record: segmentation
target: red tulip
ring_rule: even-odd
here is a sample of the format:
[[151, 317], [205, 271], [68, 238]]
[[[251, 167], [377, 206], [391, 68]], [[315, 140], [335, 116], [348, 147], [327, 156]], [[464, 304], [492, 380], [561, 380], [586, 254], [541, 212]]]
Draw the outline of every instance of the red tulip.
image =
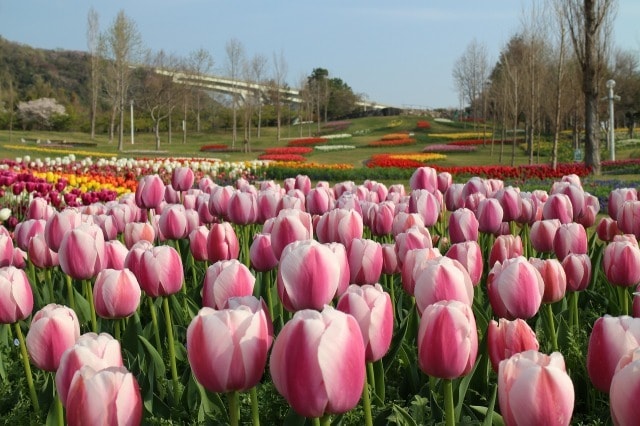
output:
[[297, 311], [303, 309], [322, 309], [324, 305], [330, 303], [337, 291], [340, 278], [340, 267], [335, 254], [326, 246], [321, 244], [314, 240], [305, 240], [292, 243], [282, 252], [277, 274], [277, 286], [279, 296], [285, 308], [290, 311]]
[[26, 337], [26, 345], [32, 362], [39, 368], [46, 371], [56, 371], [59, 366], [61, 357], [66, 349], [74, 345], [80, 334], [80, 330], [78, 318], [74, 311], [65, 306], [50, 303], [35, 313], [32, 319], [30, 327]]
[[489, 300], [495, 315], [501, 318], [511, 319], [520, 318], [527, 319], [533, 317], [539, 310], [544, 292], [544, 283], [540, 274], [535, 267], [521, 256], [512, 259], [508, 259], [501, 263], [496, 263], [489, 272], [487, 280], [487, 289]]
[[97, 371], [86, 365], [80, 369], [73, 379], [70, 386], [67, 399], [67, 421], [69, 426], [82, 425], [108, 425], [131, 426], [140, 425], [142, 418], [142, 400], [139, 386], [133, 374], [129, 372], [123, 367], [110, 367]]
[[479, 202], [477, 210], [477, 217], [479, 225], [479, 231], [486, 233], [497, 233], [503, 221], [503, 209], [499, 201], [493, 198], [486, 198]]
[[482, 251], [479, 244], [475, 241], [467, 241], [453, 244], [444, 255], [459, 262], [465, 267], [471, 279], [471, 281], [474, 287], [480, 283], [484, 268], [484, 264], [482, 255]]
[[240, 247], [237, 236], [233, 228], [229, 222], [224, 222], [220, 223], [214, 223], [211, 227], [207, 237], [207, 246], [208, 260], [213, 263], [222, 260], [237, 259], [239, 255]]
[[178, 292], [182, 287], [184, 279], [184, 274], [182, 262], [179, 254], [173, 247], [167, 246], [157, 246], [143, 252], [137, 270], [132, 269], [137, 278], [141, 288], [151, 297], [167, 296]]
[[139, 241], [143, 240], [148, 242], [153, 243], [156, 237], [156, 233], [153, 226], [147, 222], [130, 222], [125, 225], [124, 232], [124, 239], [126, 247], [130, 249]]
[[273, 220], [273, 226], [271, 230], [271, 240], [273, 252], [276, 258], [280, 259], [284, 249], [289, 243], [297, 241], [307, 240], [313, 238], [313, 229], [311, 217], [308, 213], [293, 209], [284, 209], [279, 212], [277, 217]]
[[133, 272], [128, 269], [105, 269], [100, 272], [96, 278], [93, 290], [93, 294], [96, 313], [103, 318], [115, 319], [128, 317], [135, 313], [140, 303], [141, 293], [141, 289], [137, 279]]
[[75, 373], [79, 371], [83, 366], [88, 366], [97, 371], [110, 367], [122, 367], [123, 365], [120, 343], [110, 335], [105, 333], [100, 334], [92, 333], [87, 333], [80, 336], [73, 346], [69, 347], [62, 355], [60, 360], [60, 364], [55, 376], [56, 389], [61, 402], [66, 407], [68, 392]]
[[370, 362], [379, 360], [386, 354], [390, 347], [393, 329], [393, 308], [389, 294], [385, 292], [379, 284], [362, 286], [354, 285], [349, 286], [347, 290], [340, 298], [337, 304], [337, 309], [353, 316], [358, 322], [363, 338], [365, 349], [365, 361]]
[[164, 200], [165, 189], [165, 185], [159, 175], [156, 174], [152, 175], [146, 175], [141, 177], [136, 188], [135, 197], [135, 201], [137, 206], [142, 209], [155, 209], [159, 207]]
[[211, 392], [245, 391], [253, 387], [260, 381], [266, 365], [267, 355], [272, 339], [270, 332], [270, 319], [260, 303], [254, 306], [236, 305], [227, 309], [217, 310], [207, 307], [202, 308], [191, 322], [187, 330], [187, 356], [194, 376], [203, 387]]
[[448, 257], [441, 256], [424, 262], [421, 267], [415, 278], [414, 294], [418, 310], [421, 314], [428, 306], [443, 300], [457, 300], [470, 306], [473, 304], [474, 292], [470, 276], [464, 267], [461, 263]]
[[523, 255], [523, 246], [521, 238], [519, 235], [515, 236], [510, 234], [508, 235], [499, 235], [495, 240], [489, 255], [489, 267], [493, 266], [497, 262], [503, 262], [508, 259], [517, 257]]
[[608, 281], [613, 285], [625, 287], [629, 287], [640, 283], [640, 250], [637, 243], [633, 243], [628, 241], [613, 241], [606, 246], [603, 256], [603, 270]]
[[49, 248], [43, 234], [30, 238], [28, 250], [27, 248], [28, 257], [34, 265], [40, 268], [49, 268], [59, 265], [58, 254]]
[[276, 337], [270, 358], [270, 373], [276, 389], [288, 402], [298, 414], [307, 417], [319, 417], [325, 414], [339, 414], [350, 410], [358, 404], [364, 387], [365, 371], [365, 349], [359, 325], [354, 317], [326, 306], [322, 312], [307, 310], [297, 312]]
[[0, 324], [12, 324], [25, 319], [31, 315], [34, 303], [32, 290], [26, 274], [23, 270], [12, 266], [0, 268]]
[[382, 271], [382, 262], [383, 264], [382, 248], [379, 242], [367, 239], [357, 238], [352, 240], [347, 249], [348, 259], [348, 263], [350, 271], [350, 283], [361, 285], [368, 284], [374, 284], [378, 282]]
[[454, 210], [449, 217], [449, 236], [452, 244], [454, 244], [466, 241], [477, 241], [478, 237], [479, 223], [472, 211], [466, 208]]
[[532, 246], [538, 253], [549, 253], [553, 252], [553, 241], [558, 228], [560, 227], [561, 223], [558, 219], [547, 219], [534, 222], [530, 230], [530, 238]]
[[498, 372], [498, 368], [501, 361], [509, 358], [515, 354], [529, 350], [539, 350], [539, 344], [535, 333], [525, 321], [519, 318], [512, 321], [503, 318], [499, 318], [499, 323], [492, 319], [488, 326], [487, 335], [487, 344], [488, 352], [492, 367], [495, 372]]
[[543, 280], [545, 286], [542, 301], [544, 303], [553, 303], [562, 300], [565, 296], [567, 285], [567, 277], [561, 263], [556, 259], [548, 259], [530, 258], [529, 261], [539, 272]]
[[565, 272], [567, 281], [567, 291], [583, 291], [590, 285], [592, 270], [592, 265], [590, 257], [586, 254], [569, 254], [562, 260], [562, 266]]
[[188, 227], [186, 211], [183, 205], [179, 204], [173, 204], [164, 209], [163, 210], [159, 217], [158, 226], [160, 232], [166, 239], [173, 240], [178, 240], [184, 238], [188, 235]]
[[67, 232], [63, 238], [58, 251], [60, 266], [64, 273], [78, 280], [93, 278], [106, 266], [105, 245], [103, 234], [99, 226], [83, 224]]
[[236, 259], [220, 261], [214, 263], [207, 268], [204, 279], [202, 294], [202, 303], [204, 307], [210, 307], [216, 309], [223, 309], [228, 299], [232, 297], [239, 297], [252, 295], [255, 283], [255, 278], [247, 267]]
[[515, 355], [501, 362], [498, 371], [498, 392], [500, 408], [506, 425], [569, 425], [574, 407], [575, 394], [572, 381], [566, 371], [564, 360], [560, 352], [555, 352], [550, 355], [546, 355], [534, 350], [529, 350]]
[[418, 359], [421, 370], [431, 376], [444, 379], [454, 379], [468, 374], [473, 367], [477, 356], [478, 344], [478, 338], [475, 319], [471, 308], [466, 304], [455, 300], [438, 302], [427, 307], [422, 314], [418, 334]]
[[178, 167], [172, 170], [171, 185], [176, 191], [186, 191], [192, 188], [195, 180], [195, 176], [193, 170], [189, 167]]
[[574, 222], [563, 224], [561, 224], [554, 235], [553, 246], [556, 256], [559, 260], [563, 260], [569, 253], [580, 254], [586, 254], [588, 249], [587, 244], [587, 234], [585, 229], [581, 224]]
[[609, 392], [617, 364], [623, 355], [640, 346], [640, 318], [633, 318], [629, 316], [612, 317], [607, 314], [595, 321], [589, 339], [586, 364], [589, 377], [594, 387], [603, 392]]

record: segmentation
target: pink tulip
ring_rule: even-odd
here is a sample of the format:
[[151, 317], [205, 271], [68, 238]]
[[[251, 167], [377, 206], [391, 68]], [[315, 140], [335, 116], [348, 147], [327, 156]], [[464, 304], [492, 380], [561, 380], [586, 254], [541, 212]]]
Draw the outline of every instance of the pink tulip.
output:
[[298, 414], [307, 417], [320, 417], [326, 414], [339, 414], [350, 410], [358, 404], [364, 387], [365, 371], [365, 349], [362, 335], [357, 320], [352, 316], [326, 306], [322, 312], [307, 310], [297, 312], [276, 337], [270, 358], [270, 373], [276, 389], [288, 402]]
[[260, 303], [253, 306], [239, 304], [227, 309], [217, 310], [207, 307], [202, 308], [191, 322], [187, 330], [187, 351], [189, 363], [196, 379], [206, 389], [211, 392], [246, 391], [257, 385], [263, 374], [266, 364], [268, 351], [272, 341], [270, 333], [270, 319]]
[[232, 186], [227, 185], [225, 186], [215, 186], [212, 190], [210, 194], [208, 207], [212, 215], [220, 218], [225, 219], [228, 211], [228, 202], [235, 190]]
[[45, 306], [34, 314], [30, 327], [26, 337], [26, 345], [31, 359], [34, 365], [43, 370], [53, 372], [57, 370], [59, 366], [61, 358], [65, 350], [74, 345], [80, 335], [80, 331], [79, 322], [75, 312], [69, 308], [65, 306], [54, 304], [50, 304]]
[[93, 294], [96, 312], [101, 318], [115, 319], [128, 317], [135, 313], [140, 303], [141, 293], [141, 289], [137, 279], [133, 272], [128, 269], [105, 269], [100, 272], [96, 278], [93, 290]]
[[153, 227], [150, 223], [146, 222], [130, 222], [125, 225], [124, 232], [124, 241], [127, 248], [131, 249], [136, 242], [143, 240], [153, 243], [156, 237], [156, 233]]
[[350, 284], [350, 269], [348, 256], [347, 251], [343, 243], [325, 243], [324, 245], [328, 247], [336, 256], [336, 260], [340, 270], [340, 274], [338, 282], [338, 287], [336, 291], [336, 296], [339, 297], [346, 291]]
[[97, 371], [89, 366], [83, 366], [72, 379], [67, 398], [67, 413], [66, 418], [69, 426], [84, 425], [108, 425], [131, 426], [140, 425], [142, 418], [142, 399], [139, 386], [133, 374], [123, 367], [110, 367]]
[[233, 228], [229, 222], [223, 222], [221, 223], [214, 223], [210, 229], [207, 238], [207, 246], [208, 260], [213, 263], [222, 260], [238, 259], [240, 247], [238, 238]]
[[362, 286], [354, 285], [349, 286], [347, 290], [340, 298], [337, 304], [337, 309], [353, 316], [358, 322], [363, 338], [365, 349], [365, 361], [370, 362], [379, 360], [386, 354], [390, 347], [393, 329], [393, 308], [389, 294], [385, 292], [379, 284]]
[[299, 190], [306, 196], [309, 192], [311, 189], [311, 180], [309, 176], [305, 175], [298, 175], [295, 177], [294, 184], [294, 189], [298, 189]]
[[401, 212], [397, 212], [393, 219], [392, 226], [392, 233], [395, 238], [400, 234], [406, 232], [411, 228], [415, 227], [422, 228], [426, 228], [423, 220], [421, 216], [415, 213]]
[[207, 243], [209, 231], [209, 228], [203, 225], [201, 225], [195, 229], [190, 232], [188, 236], [189, 240], [189, 248], [192, 255], [195, 260], [200, 261], [204, 261], [208, 260], [208, 254]]
[[559, 193], [551, 194], [543, 206], [543, 219], [558, 219], [563, 224], [567, 224], [573, 222], [573, 207], [570, 199], [567, 195]]
[[0, 237], [0, 267], [4, 267], [12, 265], [13, 261], [14, 251], [14, 246], [12, 238], [10, 236], [2, 234]]
[[76, 210], [68, 208], [49, 217], [45, 226], [45, 238], [51, 250], [57, 252], [59, 248], [64, 235], [67, 231], [81, 225], [81, 214]]
[[640, 352], [637, 347], [636, 349], [622, 357], [617, 367], [611, 383], [609, 399], [610, 399], [610, 409], [611, 415], [614, 425], [632, 425], [636, 423], [640, 412], [636, 397], [638, 393], [640, 382]]
[[305, 199], [306, 205], [306, 211], [313, 215], [321, 215], [333, 209], [335, 202], [334, 196], [330, 189], [322, 187], [317, 187], [310, 190]]
[[487, 180], [477, 176], [471, 178], [464, 184], [462, 196], [464, 200], [471, 195], [475, 194], [479, 194], [485, 197], [489, 196], [492, 191], [488, 181]]
[[433, 226], [438, 221], [441, 208], [441, 204], [435, 194], [425, 189], [416, 189], [411, 192], [409, 200], [409, 212], [419, 214], [422, 219], [425, 226]]
[[180, 195], [177, 190], [173, 188], [174, 187], [170, 184], [165, 186], [164, 201], [165, 202], [169, 204], [180, 204]]
[[14, 230], [14, 237], [16, 245], [23, 250], [28, 250], [29, 240], [33, 237], [40, 234], [44, 235], [44, 230], [46, 225], [46, 221], [42, 219], [37, 220], [35, 219], [29, 219], [17, 224]]
[[487, 291], [494, 314], [499, 317], [512, 320], [518, 318], [527, 319], [533, 317], [539, 310], [544, 292], [544, 283], [538, 270], [522, 256], [508, 259], [501, 263], [496, 263], [489, 272], [487, 280]]
[[463, 191], [464, 185], [460, 183], [453, 183], [447, 190], [444, 194], [444, 202], [445, 206], [448, 211], [452, 212], [464, 207]]
[[[109, 208], [108, 214], [114, 218], [114, 222], [119, 234], [120, 233], [123, 233], [125, 228], [126, 224], [134, 221], [136, 216], [136, 212], [133, 207], [128, 204], [120, 203]], [[135, 208], [139, 210], [136, 205]]]
[[155, 209], [159, 207], [164, 200], [165, 189], [165, 185], [159, 175], [155, 174], [153, 175], [146, 175], [140, 178], [135, 194], [135, 201], [137, 206], [142, 209]]
[[495, 197], [499, 202], [503, 210], [503, 221], [508, 222], [515, 221], [519, 219], [522, 213], [522, 199], [518, 189], [511, 187], [501, 189], [496, 192]]
[[636, 236], [636, 238], [640, 238], [640, 201], [636, 200], [632, 201], [626, 201], [622, 203], [615, 218], [617, 221], [618, 227], [624, 234], [632, 234]]
[[280, 259], [284, 249], [289, 243], [311, 239], [313, 236], [313, 227], [311, 217], [308, 213], [293, 209], [284, 209], [279, 212], [277, 217], [273, 220], [273, 226], [271, 230], [271, 240], [273, 252], [277, 259]]
[[527, 323], [521, 319], [516, 319], [512, 321], [503, 318], [499, 318], [499, 323], [492, 319], [488, 326], [487, 335], [487, 346], [489, 356], [493, 370], [497, 373], [500, 362], [518, 353], [530, 350], [539, 350], [539, 344], [535, 333]]
[[466, 241], [477, 241], [478, 237], [479, 223], [472, 211], [466, 208], [454, 210], [449, 217], [449, 236], [452, 244], [454, 244]]
[[498, 393], [501, 412], [506, 426], [519, 425], [569, 425], [574, 407], [575, 394], [573, 384], [567, 372], [562, 354], [555, 352], [550, 355], [546, 355], [534, 350], [530, 350], [516, 354], [500, 363], [498, 373]]
[[353, 210], [339, 209], [333, 209], [321, 216], [316, 226], [316, 232], [318, 241], [322, 243], [339, 242], [348, 247], [354, 238], [362, 238], [364, 226], [362, 215]]
[[424, 189], [430, 192], [433, 192], [438, 189], [438, 178], [436, 170], [430, 167], [418, 167], [414, 172], [410, 178], [409, 183], [411, 190], [420, 189]]
[[617, 221], [609, 217], [602, 217], [598, 223], [596, 227], [596, 232], [598, 236], [601, 241], [609, 242], [613, 240], [614, 236], [622, 234], [618, 227]]
[[26, 268], [27, 264], [27, 253], [18, 247], [15, 247], [14, 249], [12, 261], [12, 266], [22, 269]]
[[26, 218], [29, 219], [46, 220], [55, 213], [55, 210], [49, 203], [45, 198], [39, 197], [35, 197], [29, 204], [26, 214]]
[[532, 246], [538, 253], [549, 253], [553, 252], [553, 243], [555, 235], [562, 222], [557, 219], [547, 219], [545, 220], [536, 221], [531, 227], [530, 232], [530, 238]]
[[142, 289], [145, 293], [151, 297], [167, 296], [178, 292], [182, 287], [184, 279], [184, 272], [181, 258], [177, 251], [172, 247], [163, 245], [154, 247], [150, 250], [146, 250], [142, 255], [137, 270], [132, 269]]
[[117, 239], [118, 235], [118, 231], [116, 223], [116, 220], [113, 216], [105, 214], [101, 214], [99, 215], [94, 215], [93, 218], [95, 224], [99, 226], [103, 233], [105, 241], [109, 241]]
[[273, 188], [268, 188], [259, 192], [257, 196], [258, 212], [258, 222], [263, 223], [267, 220], [271, 218], [276, 217], [277, 213], [277, 209], [279, 202], [283, 195], [279, 189]]
[[453, 183], [453, 176], [448, 172], [440, 172], [437, 177], [438, 189], [440, 192], [444, 194]]
[[444, 379], [454, 379], [468, 374], [475, 364], [478, 348], [478, 338], [475, 320], [472, 309], [466, 304], [453, 299], [449, 301], [441, 301], [426, 307], [421, 317], [417, 340], [418, 348], [418, 361], [421, 370], [431, 376]]
[[28, 257], [35, 266], [41, 268], [49, 268], [59, 265], [58, 254], [50, 249], [45, 240], [44, 234], [37, 235], [30, 239], [28, 250], [27, 248]]
[[590, 194], [585, 193], [585, 202], [584, 207], [580, 215], [576, 218], [576, 222], [580, 223], [582, 225], [586, 228], [593, 226], [596, 222], [598, 214], [600, 210], [600, 204], [598, 198]]
[[183, 205], [179, 204], [173, 204], [164, 209], [160, 215], [158, 222], [158, 227], [161, 233], [166, 239], [173, 240], [178, 240], [184, 238], [188, 235], [188, 227], [186, 211]]
[[292, 243], [283, 251], [277, 274], [277, 287], [279, 296], [285, 308], [291, 312], [303, 309], [321, 309], [333, 299], [338, 288], [340, 277], [340, 267], [335, 254], [326, 246], [321, 244], [314, 240], [305, 240]]
[[23, 270], [12, 266], [0, 268], [0, 324], [12, 324], [25, 319], [31, 315], [34, 303], [32, 290], [26, 274]]
[[567, 277], [561, 263], [556, 259], [548, 259], [530, 258], [529, 261], [539, 272], [544, 282], [544, 292], [542, 300], [542, 303], [554, 303], [563, 299], [565, 295], [567, 286]]
[[424, 262], [422, 267], [416, 277], [415, 281], [414, 294], [418, 310], [421, 314], [428, 306], [443, 300], [456, 300], [466, 304], [472, 307], [474, 295], [473, 285], [469, 274], [461, 263], [448, 257], [441, 256]]
[[88, 366], [97, 371], [110, 367], [122, 367], [123, 363], [120, 342], [108, 334], [87, 333], [80, 336], [73, 346], [69, 347], [62, 355], [60, 360], [60, 364], [55, 376], [56, 389], [61, 402], [66, 407], [68, 392], [75, 373], [79, 371], [83, 366]]
[[392, 227], [394, 215], [395, 205], [393, 202], [385, 201], [379, 204], [373, 204], [371, 209], [369, 210], [368, 215], [369, 226], [373, 235], [378, 236], [382, 236], [390, 234], [392, 231]]
[[415, 288], [415, 281], [417, 277], [427, 261], [442, 256], [437, 248], [423, 248], [421, 249], [411, 249], [406, 252], [404, 261], [401, 266], [401, 280], [403, 288], [409, 295], [413, 296]]
[[382, 271], [384, 274], [391, 275], [400, 272], [400, 269], [398, 264], [397, 257], [395, 250], [395, 243], [382, 243], [383, 266]]
[[574, 222], [563, 224], [561, 224], [554, 235], [553, 246], [556, 256], [559, 260], [563, 260], [569, 253], [580, 254], [586, 254], [588, 249], [587, 244], [587, 234], [585, 229], [581, 224]]
[[487, 198], [480, 201], [476, 213], [479, 225], [479, 231], [486, 233], [497, 233], [503, 221], [503, 209], [499, 201], [493, 198]]
[[236, 191], [235, 190], [229, 199], [227, 206], [227, 217], [232, 224], [245, 225], [257, 223], [259, 219], [259, 213], [257, 197], [256, 195], [248, 192]]
[[577, 185], [566, 182], [556, 182], [552, 188], [551, 194], [562, 194], [567, 195], [571, 204], [573, 213], [573, 220], [575, 220], [583, 215], [583, 211], [585, 207], [585, 193], [582, 187]]
[[118, 240], [113, 240], [105, 242], [105, 261], [104, 268], [107, 268], [120, 270], [124, 268], [124, 263], [127, 256], [129, 252], [125, 245]]
[[252, 295], [255, 283], [255, 278], [247, 267], [236, 259], [220, 261], [214, 263], [208, 267], [204, 278], [202, 294], [202, 303], [204, 307], [210, 307], [216, 309], [222, 309], [225, 305], [228, 299], [232, 297], [240, 297]]
[[249, 251], [249, 256], [252, 268], [259, 272], [266, 272], [271, 270], [277, 266], [278, 260], [273, 252], [271, 245], [271, 235], [264, 233], [258, 233], [254, 235]]
[[58, 251], [60, 266], [64, 273], [75, 279], [81, 280], [95, 277], [106, 265], [105, 246], [103, 234], [99, 227], [95, 225], [88, 225], [84, 224], [67, 232], [63, 238]]
[[607, 314], [595, 320], [589, 339], [586, 365], [589, 377], [594, 387], [603, 392], [609, 392], [616, 367], [622, 356], [640, 346], [640, 318], [633, 318], [629, 316], [612, 317]]
[[625, 287], [629, 287], [640, 283], [640, 250], [637, 244], [627, 241], [613, 241], [606, 246], [603, 256], [603, 269], [606, 277], [610, 284]]
[[143, 256], [146, 251], [150, 251], [154, 248], [153, 243], [143, 240], [133, 245], [130, 250], [125, 259], [123, 266], [128, 269], [132, 271], [137, 278], [140, 272], [140, 263]]
[[454, 244], [453, 243], [444, 256], [451, 258], [456, 260], [461, 263], [468, 273], [474, 287], [479, 284], [483, 274], [484, 266], [482, 251], [479, 244], [475, 241], [467, 241]]
[[619, 212], [622, 208], [622, 204], [626, 201], [638, 201], [637, 190], [634, 188], [616, 188], [609, 193], [607, 207], [609, 216], [615, 220], [618, 216]]
[[497, 262], [503, 262], [508, 259], [520, 256], [523, 254], [523, 246], [521, 238], [522, 237], [509, 234], [510, 235], [499, 235], [495, 240], [489, 255], [489, 267], [493, 266]]
[[350, 245], [347, 247], [348, 261], [350, 272], [350, 283], [361, 285], [368, 284], [374, 284], [378, 282], [382, 271], [382, 262], [383, 264], [382, 249], [381, 244], [373, 240], [358, 238], [352, 240]]
[[567, 283], [567, 291], [583, 291], [589, 286], [592, 274], [592, 265], [590, 257], [586, 254], [568, 254], [562, 262], [562, 266], [565, 272]]
[[405, 260], [406, 254], [409, 251], [414, 249], [429, 248], [433, 248], [432, 238], [427, 228], [415, 226], [410, 228], [406, 231], [396, 235], [395, 241], [396, 239], [395, 248], [398, 262], [401, 267]]
[[178, 167], [173, 170], [171, 180], [171, 186], [177, 191], [186, 191], [192, 188], [195, 180], [195, 176], [193, 170], [189, 167]]

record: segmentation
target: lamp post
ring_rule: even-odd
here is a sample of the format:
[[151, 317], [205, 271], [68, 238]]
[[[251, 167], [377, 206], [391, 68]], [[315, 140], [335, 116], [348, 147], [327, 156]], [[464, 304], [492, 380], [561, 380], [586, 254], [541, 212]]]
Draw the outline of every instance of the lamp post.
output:
[[614, 88], [616, 83], [612, 78], [606, 82], [606, 86], [608, 90], [608, 94], [607, 99], [609, 102], [609, 131], [610, 153], [610, 160], [615, 162], [615, 133], [614, 110], [614, 100], [619, 100], [620, 97], [614, 95]]
[[134, 142], [134, 114], [133, 107], [134, 103], [133, 98], [130, 102], [130, 115], [131, 135], [131, 143], [133, 146]]

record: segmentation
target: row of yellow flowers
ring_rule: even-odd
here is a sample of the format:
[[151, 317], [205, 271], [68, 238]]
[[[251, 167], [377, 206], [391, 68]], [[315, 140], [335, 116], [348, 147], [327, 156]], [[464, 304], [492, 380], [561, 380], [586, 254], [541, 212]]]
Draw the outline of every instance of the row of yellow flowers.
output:
[[113, 157], [115, 153], [99, 152], [91, 151], [75, 150], [71, 151], [67, 149], [53, 148], [37, 146], [16, 145], [8, 144], [3, 148], [14, 150], [24, 151], [37, 152], [52, 154], [68, 154], [72, 153], [77, 156], [102, 157]]

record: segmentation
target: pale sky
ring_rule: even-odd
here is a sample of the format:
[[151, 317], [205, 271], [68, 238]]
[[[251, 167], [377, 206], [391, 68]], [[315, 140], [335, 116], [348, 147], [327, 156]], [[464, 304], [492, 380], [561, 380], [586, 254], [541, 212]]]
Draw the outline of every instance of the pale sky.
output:
[[[332, 77], [340, 78], [357, 93], [365, 94], [368, 100], [397, 107], [414, 106], [430, 108], [459, 106], [459, 101], [452, 77], [453, 65], [474, 38], [487, 47], [491, 68], [508, 40], [521, 28], [523, 10], [529, 10], [532, 1], [541, 6], [542, 0], [421, 0], [395, 1], [363, 0], [321, 1], [293, 0], [0, 0], [0, 36], [8, 40], [47, 49], [87, 50], [87, 15], [91, 6], [98, 12], [101, 31], [109, 28], [120, 9], [135, 22], [146, 47], [154, 51], [164, 50], [182, 57], [203, 47], [214, 57], [214, 74], [224, 75], [227, 61], [225, 45], [232, 37], [242, 42], [247, 59], [259, 53], [270, 59], [282, 52], [288, 67], [287, 83], [294, 87], [315, 68], [326, 68]], [[618, 11], [614, 26], [615, 46], [640, 55], [640, 0], [618, 0]]]

